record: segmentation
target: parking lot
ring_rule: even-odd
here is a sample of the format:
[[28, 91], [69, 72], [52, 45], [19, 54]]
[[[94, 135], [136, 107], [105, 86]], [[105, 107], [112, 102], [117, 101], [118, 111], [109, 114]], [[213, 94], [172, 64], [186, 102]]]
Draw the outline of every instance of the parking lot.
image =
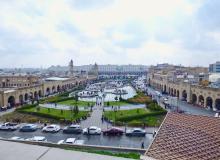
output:
[[[141, 148], [141, 145], [143, 141], [144, 143], [145, 148], [148, 147], [153, 138], [152, 135], [153, 134], [146, 134], [146, 136], [144, 137], [128, 137], [124, 135], [120, 136], [104, 136], [103, 134], [99, 135], [88, 135], [78, 134], [80, 135], [72, 134], [64, 134], [63, 135], [62, 130], [57, 133], [45, 133], [40, 129], [36, 130], [38, 131], [32, 132], [20, 132], [19, 130], [13, 131], [0, 131], [0, 137], [5, 138], [10, 138], [16, 136], [23, 138], [30, 138], [34, 136], [43, 136], [50, 142], [56, 143], [61, 140], [64, 140], [68, 138], [74, 138], [82, 140], [86, 141], [85, 142], [85, 144], [94, 145], [112, 146], [121, 147], [137, 148]], [[150, 128], [147, 130], [152, 130], [153, 133], [154, 129], [155, 128]]]

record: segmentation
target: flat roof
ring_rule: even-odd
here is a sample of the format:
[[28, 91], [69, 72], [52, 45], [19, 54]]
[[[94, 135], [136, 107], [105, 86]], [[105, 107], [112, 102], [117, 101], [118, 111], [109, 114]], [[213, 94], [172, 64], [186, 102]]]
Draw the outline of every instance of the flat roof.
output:
[[83, 152], [77, 151], [66, 150], [62, 149], [49, 147], [41, 146], [26, 144], [15, 142], [4, 141], [0, 140], [0, 154], [2, 158], [2, 159], [7, 160], [38, 160], [36, 159], [45, 160], [61, 160], [59, 159], [68, 160], [74, 160], [72, 159], [79, 160], [95, 160], [99, 159], [110, 160], [131, 160], [131, 159], [116, 157], [109, 156]]
[[66, 78], [56, 77], [48, 77], [50, 78], [46, 78], [45, 81], [61, 81], [68, 80], [70, 78]]
[[155, 158], [153, 159], [162, 160], [166, 159], [173, 160], [181, 160], [186, 159], [201, 160], [211, 160], [209, 159], [215, 160], [220, 159], [220, 118], [204, 116], [193, 115], [189, 115], [176, 113], [168, 113], [154, 140], [150, 146], [144, 156]]

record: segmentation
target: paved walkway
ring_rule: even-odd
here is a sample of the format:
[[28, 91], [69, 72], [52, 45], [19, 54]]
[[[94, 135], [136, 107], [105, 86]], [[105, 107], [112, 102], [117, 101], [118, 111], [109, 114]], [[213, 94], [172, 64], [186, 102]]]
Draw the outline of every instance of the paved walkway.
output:
[[9, 113], [13, 112], [15, 109], [16, 108], [12, 108], [5, 111], [1, 111], [0, 113], [0, 116], [2, 116]]
[[84, 128], [92, 126], [96, 126], [103, 129], [107, 129], [108, 125], [109, 126], [111, 125], [106, 122], [101, 120], [103, 111], [102, 106], [95, 106], [94, 108], [93, 106], [93, 111], [90, 117], [89, 117], [85, 120], [81, 122], [81, 126]]
[[102, 155], [101, 155], [83, 152], [66, 150], [62, 149], [33, 145], [26, 144], [14, 142], [0, 141], [0, 150], [1, 160], [71, 160], [75, 159], [76, 160], [96, 160], [100, 159], [109, 160], [130, 160], [126, 158], [115, 157]]

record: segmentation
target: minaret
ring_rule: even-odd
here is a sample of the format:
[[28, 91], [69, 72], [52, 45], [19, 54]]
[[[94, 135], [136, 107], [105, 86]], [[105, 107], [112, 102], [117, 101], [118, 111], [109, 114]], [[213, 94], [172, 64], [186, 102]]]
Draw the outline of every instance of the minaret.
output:
[[72, 77], [74, 76], [73, 64], [73, 60], [71, 58], [71, 61], [69, 63], [69, 76]]

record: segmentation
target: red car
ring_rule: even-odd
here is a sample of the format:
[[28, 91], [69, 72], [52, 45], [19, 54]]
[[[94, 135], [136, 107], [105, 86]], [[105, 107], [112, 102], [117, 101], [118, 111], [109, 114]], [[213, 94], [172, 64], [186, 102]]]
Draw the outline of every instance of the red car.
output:
[[104, 131], [103, 130], [103, 135], [123, 135], [124, 131], [122, 129], [114, 127], [113, 127], [109, 129], [108, 129]]

